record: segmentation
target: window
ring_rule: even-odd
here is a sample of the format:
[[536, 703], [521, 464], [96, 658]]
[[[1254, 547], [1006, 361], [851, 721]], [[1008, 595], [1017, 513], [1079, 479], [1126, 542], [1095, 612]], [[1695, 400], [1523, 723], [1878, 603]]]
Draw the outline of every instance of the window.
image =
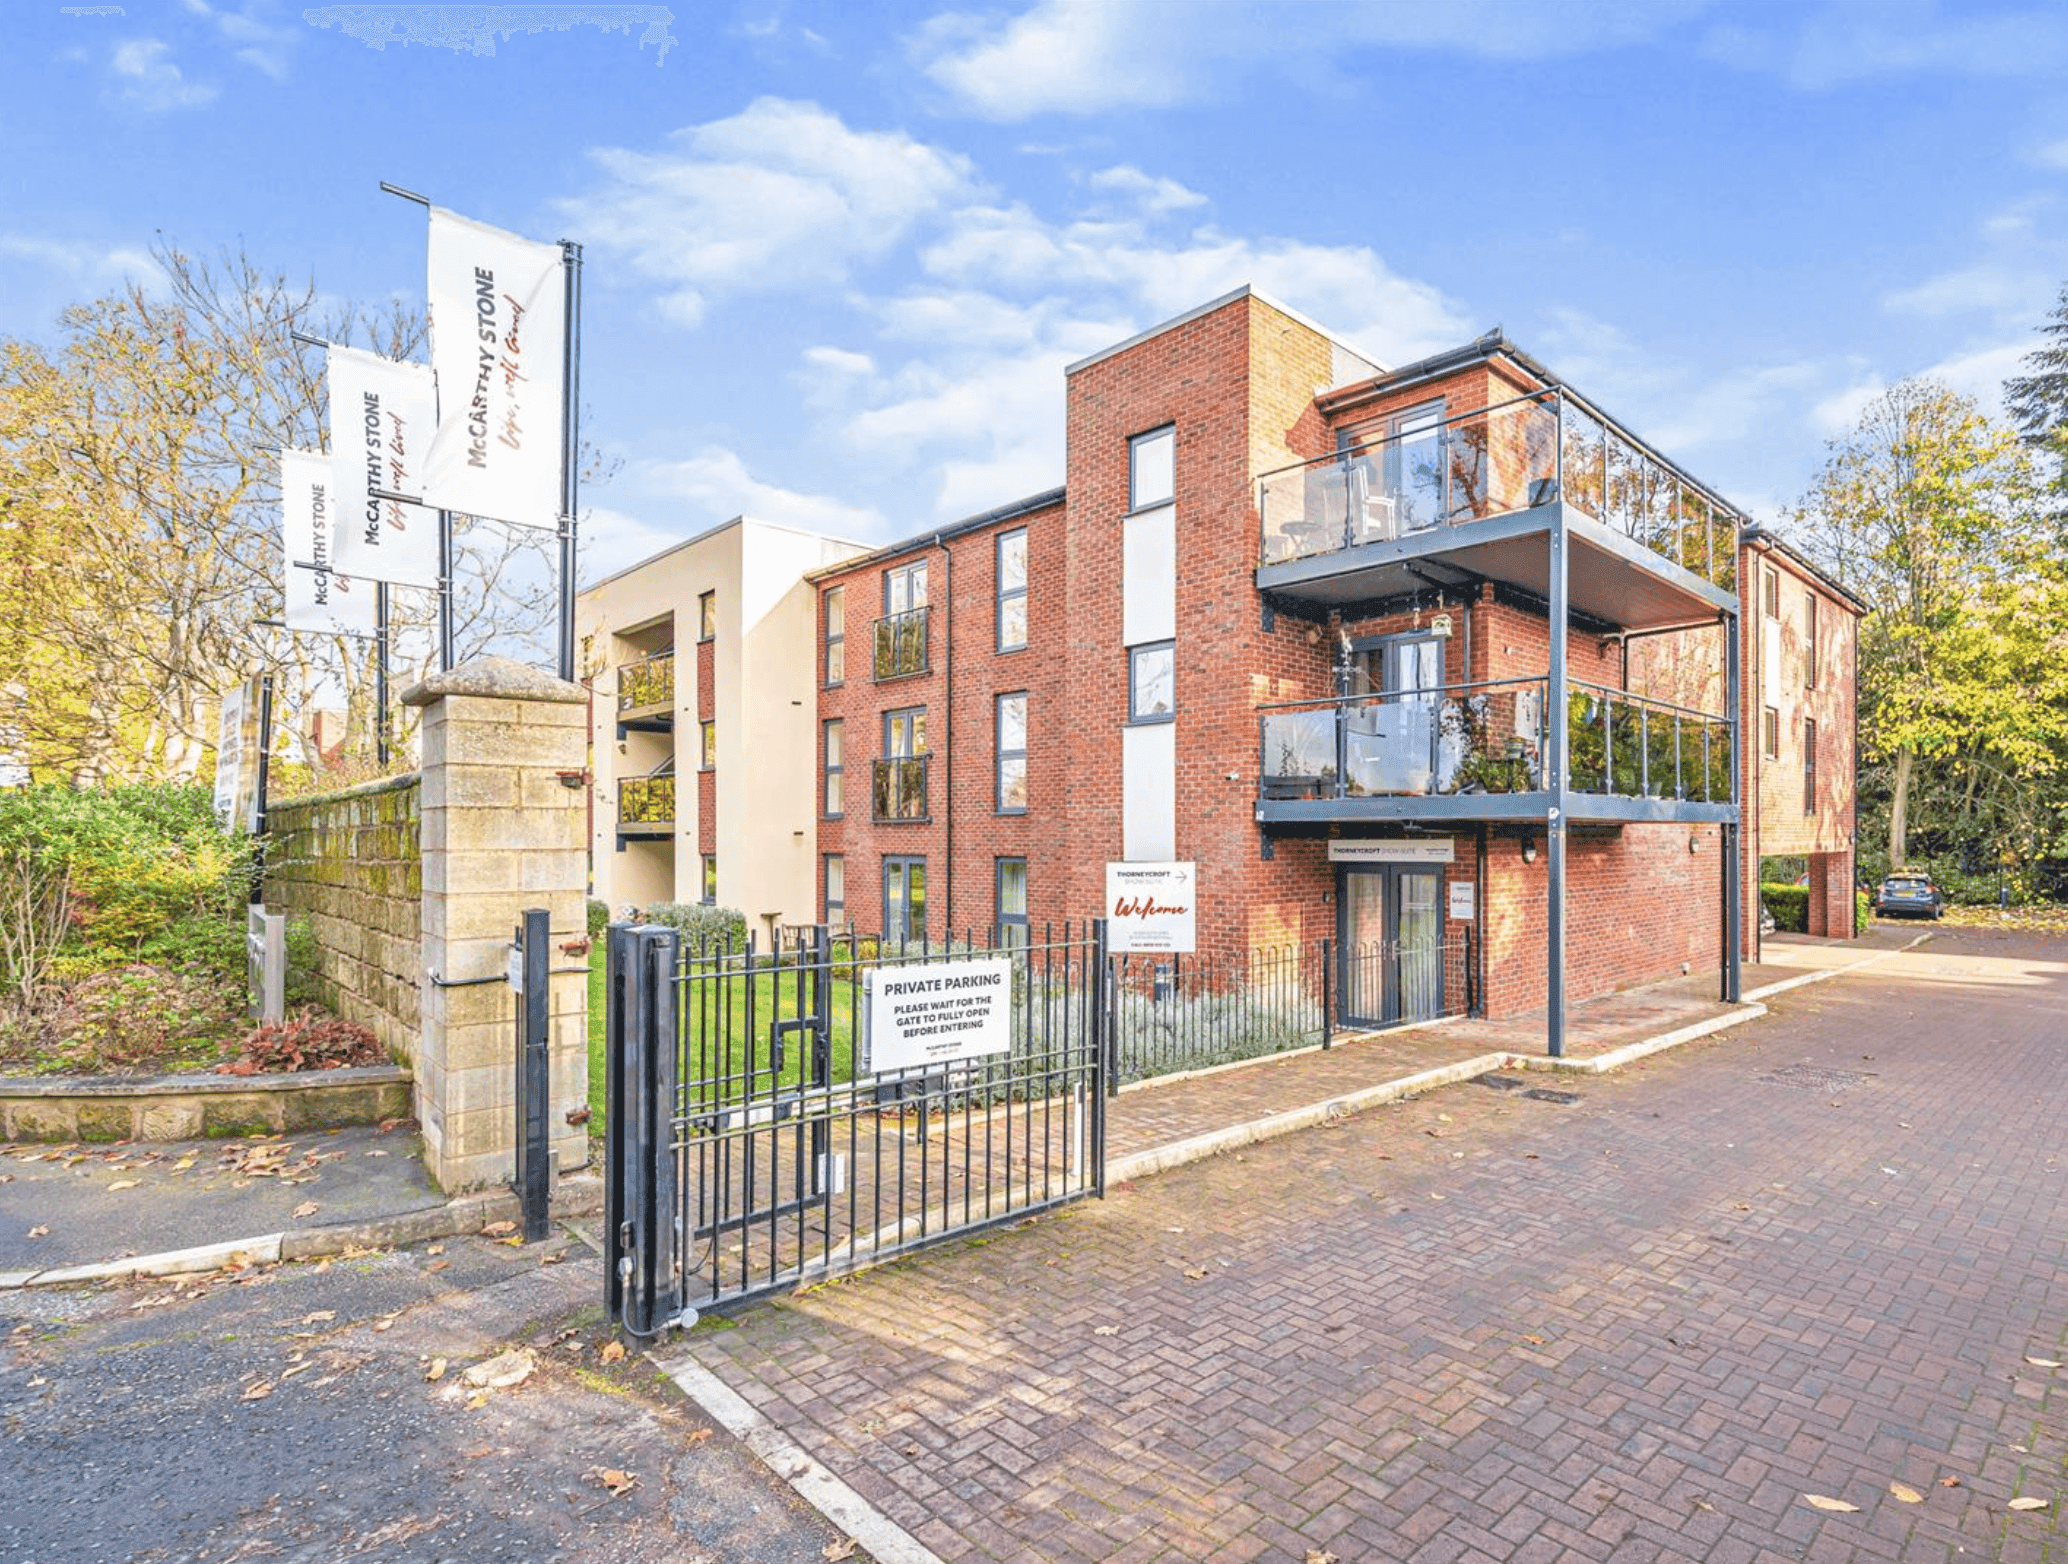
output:
[[996, 557], [997, 591], [997, 650], [1004, 651], [1023, 649], [1028, 643], [1028, 535], [1025, 528], [999, 534]]
[[928, 818], [926, 715], [925, 708], [908, 708], [883, 713], [883, 756], [872, 766], [872, 817], [879, 821], [921, 821]]
[[715, 905], [717, 899], [718, 879], [718, 860], [715, 854], [702, 855], [702, 889], [701, 898], [704, 905]]
[[1135, 437], [1130, 442], [1130, 511], [1137, 511], [1172, 502], [1174, 498], [1174, 428], [1166, 428]]
[[925, 859], [916, 857], [885, 857], [884, 862], [884, 938], [902, 943], [925, 939]]
[[1817, 599], [1814, 593], [1805, 593], [1805, 661], [1804, 676], [1805, 688], [1816, 688], [1818, 651]]
[[888, 711], [883, 714], [884, 753], [887, 758], [908, 758], [926, 754], [926, 709], [920, 707]]
[[844, 683], [844, 587], [837, 586], [827, 589], [823, 598], [824, 626], [824, 683], [828, 686], [836, 686]]
[[884, 577], [885, 615], [894, 615], [925, 606], [927, 599], [927, 562], [922, 560], [886, 571]]
[[1766, 616], [1777, 619], [1780, 613], [1779, 598], [1779, 579], [1776, 571], [1769, 569], [1763, 572], [1762, 588], [1763, 606]]
[[706, 592], [699, 595], [699, 641], [712, 641], [716, 636], [715, 592]]
[[1814, 814], [1816, 809], [1817, 743], [1817, 725], [1814, 720], [1805, 718], [1803, 724], [1803, 736], [1804, 814]]
[[700, 765], [702, 769], [709, 770], [715, 768], [716, 760], [716, 720], [703, 720], [699, 722], [700, 736]]
[[824, 860], [824, 922], [836, 926], [843, 925], [846, 920], [845, 906], [844, 857], [840, 855], [827, 855]]
[[840, 817], [844, 812], [844, 790], [843, 723], [838, 718], [823, 723], [824, 749], [824, 814], [828, 817]]
[[1770, 706], [1763, 708], [1761, 725], [1763, 749], [1766, 756], [1771, 759], [1778, 759], [1779, 747], [1778, 733], [1779, 729], [1779, 714], [1776, 708]]
[[1000, 946], [1015, 950], [1026, 950], [1030, 944], [1030, 923], [1028, 912], [1026, 860], [1020, 858], [1001, 858], [996, 861], [997, 940]]
[[1129, 652], [1129, 722], [1136, 723], [1172, 721], [1174, 716], [1174, 642], [1164, 641], [1132, 648]]
[[996, 705], [996, 810], [1001, 813], [1021, 813], [1027, 810], [1027, 694], [1021, 692], [997, 696]]

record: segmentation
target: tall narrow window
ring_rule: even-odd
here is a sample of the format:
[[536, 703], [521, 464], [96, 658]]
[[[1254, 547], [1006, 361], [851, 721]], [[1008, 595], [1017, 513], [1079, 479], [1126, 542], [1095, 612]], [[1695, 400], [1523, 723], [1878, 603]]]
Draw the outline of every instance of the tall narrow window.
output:
[[1814, 720], [1805, 718], [1803, 724], [1803, 742], [1804, 814], [1814, 814], [1816, 809], [1817, 747], [1817, 725]]
[[925, 606], [927, 599], [927, 564], [924, 559], [885, 571], [885, 614], [894, 615]]
[[717, 900], [718, 880], [718, 860], [716, 855], [707, 854], [702, 856], [702, 887], [701, 900], [706, 905], [715, 905]]
[[926, 672], [928, 665], [927, 563], [922, 559], [885, 571], [883, 579], [884, 616], [874, 624], [873, 675], [879, 681]]
[[884, 858], [884, 915], [883, 938], [901, 943], [924, 939], [926, 931], [925, 912], [925, 858], [893, 856]]
[[1135, 437], [1130, 442], [1130, 511], [1137, 511], [1173, 502], [1174, 496], [1174, 428], [1168, 427]]
[[700, 720], [700, 765], [702, 769], [709, 770], [715, 768], [717, 752], [715, 720]]
[[1028, 642], [1028, 534], [1025, 528], [999, 534], [997, 545], [997, 650], [1008, 651], [1024, 648]]
[[1778, 573], [1770, 568], [1763, 572], [1762, 589], [1764, 611], [1767, 617], [1778, 618], [1780, 613], [1779, 584]]
[[884, 712], [884, 754], [891, 758], [909, 758], [926, 754], [926, 709], [919, 707]]
[[843, 723], [837, 718], [823, 723], [824, 747], [824, 814], [828, 817], [840, 817], [844, 812], [844, 788]]
[[1804, 678], [1805, 688], [1815, 688], [1817, 680], [1818, 644], [1818, 605], [1816, 595], [1812, 592], [1805, 594], [1805, 657]]
[[827, 855], [824, 860], [824, 922], [837, 928], [846, 922], [844, 855]]
[[1778, 759], [1779, 749], [1779, 714], [1777, 708], [1771, 706], [1763, 708], [1761, 725], [1764, 754], [1770, 759]]
[[1128, 720], [1133, 723], [1162, 722], [1174, 720], [1174, 642], [1165, 641], [1132, 648], [1129, 653], [1129, 705]]
[[827, 589], [823, 596], [824, 630], [824, 683], [828, 686], [836, 686], [844, 683], [844, 586], [835, 586]]
[[1019, 813], [1027, 810], [1027, 694], [1020, 692], [997, 696], [996, 705], [996, 809], [1001, 813]]
[[883, 713], [883, 756], [872, 768], [872, 817], [880, 821], [916, 821], [928, 818], [928, 771], [925, 708], [908, 708]]
[[715, 639], [716, 629], [715, 592], [706, 592], [699, 595], [699, 641], [709, 641]]
[[1001, 858], [996, 861], [996, 919], [999, 944], [1008, 949], [1025, 950], [1030, 945], [1030, 922], [1028, 912], [1027, 864], [1024, 858]]

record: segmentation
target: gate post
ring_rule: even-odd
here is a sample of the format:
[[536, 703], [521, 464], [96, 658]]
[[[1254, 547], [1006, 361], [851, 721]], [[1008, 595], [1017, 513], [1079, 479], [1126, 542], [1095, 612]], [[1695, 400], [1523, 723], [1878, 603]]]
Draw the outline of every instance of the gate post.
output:
[[1106, 1144], [1106, 1098], [1118, 1092], [1117, 1035], [1112, 1021], [1107, 922], [1103, 918], [1092, 921], [1091, 965], [1096, 975], [1092, 987], [1092, 1078], [1089, 1099], [1090, 1158], [1094, 1192], [1101, 1198], [1105, 1196]]
[[1321, 991], [1322, 1025], [1321, 1047], [1325, 1051], [1332, 1049], [1333, 1016], [1333, 940], [1325, 935], [1320, 942], [1321, 954]]
[[673, 1118], [676, 1095], [678, 1030], [675, 981], [679, 962], [679, 935], [670, 929], [613, 925], [609, 931], [606, 1013], [606, 1143], [605, 1222], [606, 1298], [611, 1319], [636, 1336], [651, 1336], [675, 1321], [682, 1306], [677, 1268], [676, 1192]]
[[512, 1183], [521, 1204], [523, 1235], [527, 1242], [541, 1241], [548, 1235], [551, 1165], [549, 1141], [550, 1025], [550, 916], [547, 908], [526, 909], [514, 935], [521, 961], [518, 1001], [515, 1091], [515, 1176]]

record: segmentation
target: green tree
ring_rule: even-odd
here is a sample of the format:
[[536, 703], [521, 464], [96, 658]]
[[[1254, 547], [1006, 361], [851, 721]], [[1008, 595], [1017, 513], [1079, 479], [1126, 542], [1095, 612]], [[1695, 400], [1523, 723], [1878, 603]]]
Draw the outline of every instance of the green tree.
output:
[[2051, 468], [2051, 486], [2054, 496], [2053, 520], [2068, 524], [2068, 283], [2064, 285], [2058, 301], [2039, 330], [2044, 343], [2022, 360], [2027, 373], [2007, 380], [2004, 389], [2005, 406], [2021, 432]]

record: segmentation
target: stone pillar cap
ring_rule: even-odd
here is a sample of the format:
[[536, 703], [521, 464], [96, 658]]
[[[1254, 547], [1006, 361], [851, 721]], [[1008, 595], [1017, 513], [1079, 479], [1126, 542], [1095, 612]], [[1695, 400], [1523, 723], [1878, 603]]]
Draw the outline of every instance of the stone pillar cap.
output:
[[399, 698], [406, 706], [423, 707], [445, 696], [463, 696], [579, 705], [589, 698], [584, 687], [501, 655], [483, 655], [434, 674], [407, 689]]

